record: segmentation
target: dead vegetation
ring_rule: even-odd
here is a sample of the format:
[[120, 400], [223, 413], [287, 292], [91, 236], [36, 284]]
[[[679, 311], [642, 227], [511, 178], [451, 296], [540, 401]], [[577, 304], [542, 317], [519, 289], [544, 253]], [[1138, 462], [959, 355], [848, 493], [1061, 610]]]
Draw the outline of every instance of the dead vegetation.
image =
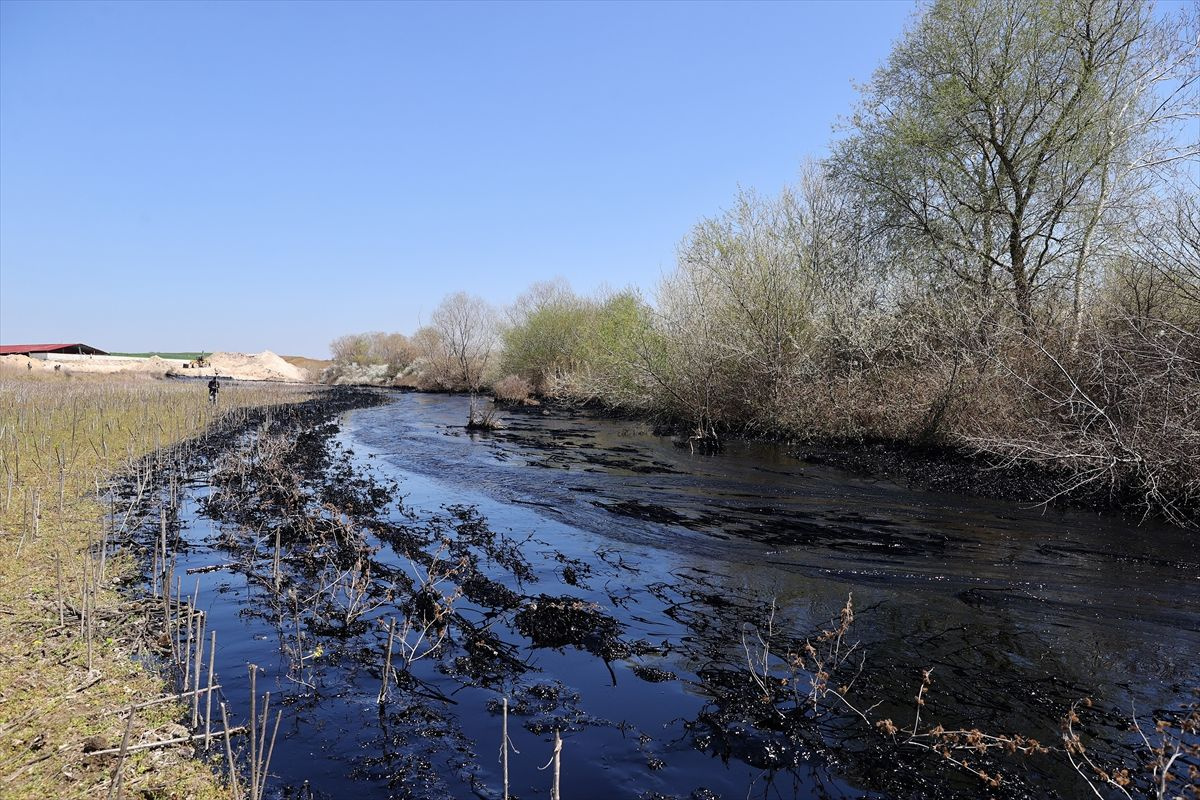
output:
[[[225, 390], [220, 407], [209, 407], [202, 385], [113, 376], [36, 375], [6, 370], [0, 383], [0, 462], [4, 483], [0, 490], [0, 687], [0, 794], [13, 798], [92, 797], [117, 790], [221, 798], [227, 794], [208, 765], [192, 760], [178, 722], [188, 717], [189, 696], [158, 702], [174, 695], [161, 674], [130, 657], [145, 642], [142, 633], [158, 613], [155, 604], [124, 595], [119, 589], [137, 578], [137, 560], [120, 544], [142, 520], [138, 505], [154, 491], [170, 460], [184, 457], [179, 444], [244, 418], [249, 408], [301, 399], [305, 395], [294, 387], [232, 385]], [[129, 489], [121, 495], [113, 490], [120, 475]]]
[[492, 391], [497, 402], [518, 405], [528, 403], [533, 393], [533, 385], [526, 379], [519, 376], [510, 374], [492, 384]]
[[1082, 718], [1094, 704], [1088, 697], [1072, 704], [1060, 717], [1061, 735], [1057, 743], [1018, 733], [992, 733], [973, 726], [947, 725], [930, 716], [930, 701], [935, 689], [935, 668], [921, 670], [908, 720], [901, 720], [876, 712], [884, 703], [855, 688], [868, 663], [868, 653], [850, 638], [855, 615], [852, 595], [829, 626], [800, 641], [790, 640], [775, 628], [774, 602], [761, 625], [743, 624], [741, 647], [745, 656], [744, 674], [756, 700], [751, 715], [762, 729], [819, 724], [842, 719], [861, 723], [858, 732], [838, 726], [841, 735], [886, 737], [899, 759], [905, 749], [924, 751], [948, 767], [974, 777], [985, 790], [999, 790], [1005, 783], [1026, 781], [1019, 759], [1042, 758], [1063, 759], [1090, 796], [1163, 799], [1200, 797], [1200, 706], [1194, 697], [1176, 709], [1156, 712], [1150, 734], [1134, 708], [1125, 717], [1125, 732], [1119, 742], [1106, 741], [1103, 755], [1093, 752], [1082, 729]]
[[480, 398], [476, 395], [472, 395], [466, 427], [468, 431], [482, 432], [498, 430], [502, 425], [495, 403]]

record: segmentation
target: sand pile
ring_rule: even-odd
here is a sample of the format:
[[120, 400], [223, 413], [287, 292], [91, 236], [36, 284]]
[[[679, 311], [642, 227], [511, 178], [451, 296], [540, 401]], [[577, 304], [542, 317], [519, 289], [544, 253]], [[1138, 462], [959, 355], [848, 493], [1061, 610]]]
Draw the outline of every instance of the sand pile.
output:
[[62, 361], [37, 359], [21, 355], [0, 355], [0, 367], [8, 369], [21, 369], [42, 372], [57, 371], [69, 373], [135, 373], [161, 377], [168, 374], [195, 377], [208, 377], [214, 375], [233, 379], [290, 382], [307, 382], [311, 380], [307, 371], [289, 363], [271, 351], [255, 354], [219, 352], [208, 358], [209, 366], [199, 369], [183, 367], [186, 362], [179, 360], [169, 360], [156, 356], [145, 358], [125, 358], [106, 356], [89, 356]]
[[207, 359], [211, 366], [203, 370], [196, 370], [192, 374], [207, 374], [214, 372], [222, 376], [239, 379], [296, 382], [307, 382], [309, 378], [307, 371], [290, 364], [275, 353], [267, 350], [257, 354], [249, 354], [226, 352], [215, 352]]
[[26, 369], [30, 366], [32, 366], [33, 371], [44, 371], [47, 365], [46, 362], [42, 362], [35, 359], [31, 359], [23, 355], [4, 355], [0, 357], [0, 367], [13, 369], [17, 368]]

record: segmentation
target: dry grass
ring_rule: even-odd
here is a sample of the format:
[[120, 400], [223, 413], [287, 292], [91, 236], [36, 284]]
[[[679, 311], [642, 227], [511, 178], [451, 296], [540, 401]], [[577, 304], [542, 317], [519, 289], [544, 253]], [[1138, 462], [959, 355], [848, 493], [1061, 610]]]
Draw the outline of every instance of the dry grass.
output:
[[317, 359], [300, 356], [280, 356], [286, 361], [294, 366], [307, 370], [310, 375], [310, 380], [315, 382], [320, 376], [322, 371], [336, 363], [332, 360], [326, 359]]
[[497, 401], [513, 404], [519, 404], [526, 403], [530, 398], [533, 392], [533, 387], [529, 380], [516, 375], [508, 375], [494, 383], [492, 387], [493, 393]]
[[[119, 746], [125, 729], [124, 708], [168, 693], [163, 678], [132, 660], [129, 646], [145, 607], [120, 594], [115, 587], [133, 574], [133, 559], [121, 554], [103, 561], [99, 556], [106, 533], [106, 508], [99, 496], [110, 476], [135, 459], [202, 432], [207, 426], [251, 407], [302, 399], [304, 388], [277, 384], [229, 385], [222, 390], [219, 407], [209, 406], [203, 384], [121, 376], [78, 376], [0, 370], [0, 796], [8, 798], [78, 798], [107, 796], [118, 759], [85, 756], [84, 750]], [[161, 749], [133, 753], [123, 764], [124, 796], [222, 798], [229, 796], [208, 765], [180, 755], [181, 751]], [[166, 735], [171, 724], [182, 718], [182, 707], [170, 702], [137, 712], [130, 744]], [[90, 640], [83, 632], [84, 609], [95, 626]]]

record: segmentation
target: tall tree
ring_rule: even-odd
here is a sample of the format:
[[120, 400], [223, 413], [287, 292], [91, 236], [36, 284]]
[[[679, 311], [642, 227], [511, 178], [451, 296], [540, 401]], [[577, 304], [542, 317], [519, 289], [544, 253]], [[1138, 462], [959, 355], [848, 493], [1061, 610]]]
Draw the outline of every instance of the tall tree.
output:
[[1195, 112], [1195, 38], [1181, 37], [1182, 23], [1155, 18], [1148, 4], [1139, 0], [936, 0], [914, 23], [870, 83], [851, 122], [852, 134], [836, 146], [831, 165], [877, 209], [879, 226], [907, 236], [927, 247], [937, 272], [971, 287], [986, 302], [1001, 288], [1029, 334], [1037, 330], [1036, 297], [1040, 291], [1073, 285], [1076, 325], [1082, 285], [1097, 231], [1118, 190], [1133, 191], [1137, 184], [1125, 179], [1134, 169], [1155, 166], [1196, 150], [1192, 142], [1175, 148], [1176, 123]]

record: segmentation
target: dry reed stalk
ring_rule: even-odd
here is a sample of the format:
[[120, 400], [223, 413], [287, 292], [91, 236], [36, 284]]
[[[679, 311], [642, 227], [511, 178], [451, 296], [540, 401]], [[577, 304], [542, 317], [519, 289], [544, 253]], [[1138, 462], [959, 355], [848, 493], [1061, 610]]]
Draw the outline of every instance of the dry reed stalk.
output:
[[395, 630], [395, 620], [394, 618], [389, 621], [387, 645], [385, 652], [385, 660], [382, 678], [382, 686], [377, 701], [380, 704], [385, 703], [387, 698], [389, 678], [391, 673], [391, 663]]
[[156, 544], [153, 550], [151, 574], [151, 588], [150, 592], [151, 596], [155, 598], [159, 597], [159, 573], [160, 569], [159, 550]]
[[56, 445], [55, 450], [56, 461], [58, 465], [59, 485], [59, 499], [58, 510], [61, 517], [64, 509], [64, 503], [66, 476], [65, 454]]
[[121, 786], [124, 761], [128, 752], [128, 745], [135, 716], [134, 708], [130, 707], [128, 714], [128, 718], [119, 749], [117, 762], [107, 796], [108, 800], [112, 800], [114, 796], [119, 798]]
[[[173, 633], [171, 639], [173, 656], [176, 669], [182, 675], [183, 665], [186, 661], [186, 655], [180, 651], [180, 640], [182, 636], [183, 612], [182, 577], [176, 577], [175, 583], [174, 612], [170, 623], [173, 627]], [[175, 575], [174, 565], [175, 555], [172, 551], [170, 575]]]
[[200, 677], [203, 663], [204, 645], [204, 637], [206, 622], [206, 615], [201, 612], [197, 612], [197, 623], [195, 657], [193, 672], [193, 695], [191, 725], [193, 729], [197, 727], [199, 722], [199, 705]]
[[[261, 800], [265, 789], [266, 779], [279, 725], [281, 720], [281, 712], [277, 712], [276, 722], [269, 747], [266, 741], [267, 724], [269, 720], [270, 694], [268, 691], [264, 696], [261, 724], [252, 717], [251, 722], [252, 764], [252, 780], [250, 800]], [[257, 745], [253, 744], [257, 735]], [[260, 730], [256, 731], [257, 726]]]
[[[129, 706], [128, 708], [139, 710], [163, 704], [182, 700], [191, 697], [195, 692], [191, 690], [155, 698], [151, 700]], [[212, 692], [222, 688], [221, 684], [211, 685], [199, 690], [199, 693], [208, 695]], [[124, 713], [129, 709], [115, 709], [105, 713]]]
[[562, 742], [560, 732], [555, 730], [553, 761], [553, 771], [551, 791], [551, 800], [561, 800], [560, 785]]
[[[282, 712], [277, 712], [270, 742], [266, 750], [266, 754], [259, 771], [259, 782], [252, 800], [262, 800], [265, 792], [266, 779], [269, 772], [269, 766], [272, 758], [278, 731], [281, 722]], [[263, 723], [263, 743], [265, 741], [266, 726], [268, 719], [264, 708]], [[260, 757], [262, 753], [262, 742], [260, 742]]]
[[211, 632], [211, 641], [209, 653], [208, 690], [206, 696], [205, 729], [204, 747], [207, 750], [210, 744], [211, 717], [212, 705], [212, 694], [214, 677], [217, 633], [215, 630]]
[[99, 582], [103, 584], [105, 580], [107, 571], [107, 554], [109, 543], [109, 528], [103, 524], [101, 528], [100, 539]]
[[65, 626], [64, 602], [61, 557], [61, 553], [56, 550], [55, 557], [55, 562], [57, 586], [57, 594], [59, 623], [60, 627]]
[[84, 562], [81, 566], [80, 575], [81, 579], [80, 586], [80, 636], [85, 639], [87, 648], [86, 657], [86, 663], [90, 673], [92, 664], [91, 641], [88, 626], [89, 611], [88, 606], [88, 587], [86, 561], [86, 555], [84, 555]]
[[556, 728], [552, 755], [550, 760], [543, 766], [538, 768], [539, 771], [543, 771], [553, 766], [550, 796], [551, 800], [561, 800], [560, 793], [561, 753], [562, 744], [560, 732]]
[[281, 533], [278, 526], [275, 531], [274, 553], [273, 562], [273, 580], [275, 591], [279, 591], [281, 575]]
[[504, 697], [502, 701], [502, 741], [501, 754], [503, 785], [503, 800], [508, 800], [509, 796], [509, 758], [508, 753], [510, 742], [508, 731], [508, 698]]
[[[127, 753], [139, 752], [156, 748], [197, 741], [203, 738], [203, 734], [190, 734], [190, 735], [130, 746], [126, 749]], [[119, 753], [118, 747], [105, 750], [98, 750], [83, 754], [87, 757], [97, 757]], [[238, 726], [221, 732], [229, 736], [246, 733], [246, 727]]]
[[250, 725], [251, 729], [250, 744], [250, 752], [251, 772], [250, 776], [251, 796], [250, 800], [256, 800], [253, 789], [257, 786], [258, 780], [257, 770], [258, 762], [257, 755], [256, 738], [254, 734], [254, 728], [257, 715], [256, 681], [257, 665], [248, 664], [250, 683]]
[[230, 729], [229, 726], [226, 705], [222, 700], [220, 707], [224, 732], [224, 738], [228, 771], [229, 773], [230, 787], [235, 800], [241, 800], [241, 792], [240, 785], [232, 750]]
[[182, 679], [181, 684], [182, 688], [186, 690], [190, 683], [193, 646], [193, 631], [195, 618], [195, 614], [193, 608], [189, 607], [186, 613], [186, 632], [185, 645], [182, 653], [181, 664]]
[[251, 788], [251, 800], [259, 800], [262, 784], [266, 781], [263, 772], [263, 765], [265, 750], [265, 742], [267, 721], [269, 717], [270, 695], [268, 691], [264, 696], [260, 723], [252, 717], [251, 722], [251, 737], [257, 737], [256, 753], [258, 758], [254, 768], [255, 781]]

